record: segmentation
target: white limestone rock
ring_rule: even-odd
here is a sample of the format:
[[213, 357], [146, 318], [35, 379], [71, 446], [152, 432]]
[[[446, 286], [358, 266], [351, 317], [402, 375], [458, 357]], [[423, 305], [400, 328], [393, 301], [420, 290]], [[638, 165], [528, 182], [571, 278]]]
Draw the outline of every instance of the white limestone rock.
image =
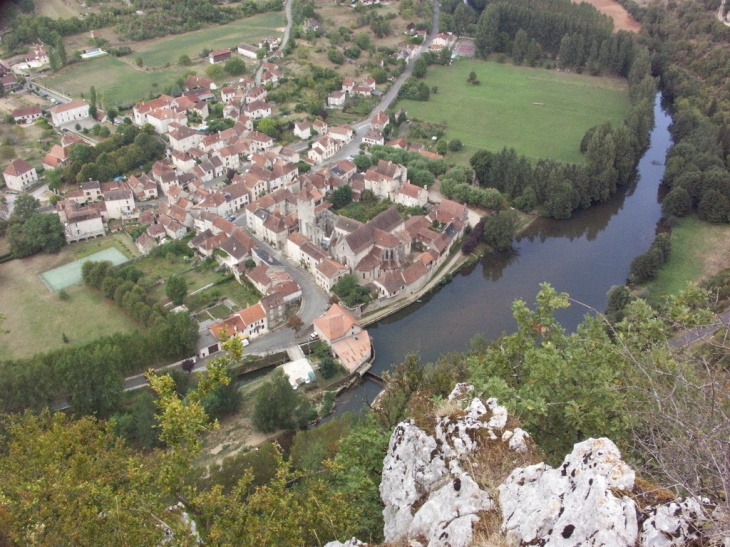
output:
[[680, 547], [700, 538], [698, 526], [706, 517], [700, 499], [690, 498], [680, 502], [674, 502], [650, 508], [645, 511], [647, 517], [642, 526], [640, 539], [643, 547]]
[[368, 545], [360, 541], [353, 537], [349, 540], [344, 543], [337, 541], [327, 543], [324, 547], [358, 547], [365, 546]]
[[468, 394], [474, 391], [474, 386], [464, 383], [457, 383], [451, 393], [449, 394], [448, 399], [450, 401], [456, 399], [462, 399]]
[[431, 493], [426, 503], [416, 512], [408, 532], [408, 537], [417, 537], [422, 536], [429, 539], [428, 547], [452, 547], [467, 546], [471, 544], [472, 534], [472, 524], [478, 520], [477, 512], [491, 510], [494, 505], [488, 494], [480, 489], [474, 480], [468, 474], [463, 473]]
[[[384, 535], [387, 543], [415, 537], [429, 547], [468, 547], [472, 540], [472, 524], [478, 520], [478, 512], [494, 509], [494, 502], [461, 467], [463, 458], [478, 448], [476, 432], [483, 429], [493, 440], [512, 441], [509, 435], [505, 437], [502, 433], [508, 418], [507, 410], [498, 404], [496, 399], [488, 399], [486, 406], [479, 398], [473, 398], [462, 414], [440, 418], [436, 425], [434, 436], [427, 435], [410, 420], [398, 425], [391, 438], [384, 465], [380, 491], [384, 506]], [[462, 400], [475, 390], [472, 386], [459, 383], [449, 396], [450, 400]], [[517, 428], [511, 437], [519, 437], [508, 445], [515, 450], [526, 448], [529, 435]]]
[[409, 420], [398, 425], [391, 436], [388, 451], [384, 460], [382, 478], [379, 490], [385, 507], [383, 512], [385, 524], [384, 529], [385, 541], [392, 541], [405, 537], [413, 519], [412, 506], [424, 496], [428, 494], [435, 483], [439, 482], [448, 472], [444, 461], [439, 455], [436, 440], [414, 425], [413, 420]]
[[513, 433], [506, 438], [509, 442], [508, 446], [512, 450], [518, 453], [523, 453], [528, 450], [528, 446], [527, 441], [530, 437], [529, 433], [528, 433], [520, 428], [516, 428]]
[[634, 547], [638, 533], [635, 503], [627, 497], [614, 495], [613, 489], [630, 491], [634, 486], [635, 473], [621, 459], [619, 449], [609, 439], [591, 439], [575, 446], [573, 452], [566, 457], [562, 466], [556, 470], [543, 463], [523, 468], [515, 469], [499, 488], [503, 522], [502, 530], [524, 544], [539, 544], [549, 547], [595, 546]]

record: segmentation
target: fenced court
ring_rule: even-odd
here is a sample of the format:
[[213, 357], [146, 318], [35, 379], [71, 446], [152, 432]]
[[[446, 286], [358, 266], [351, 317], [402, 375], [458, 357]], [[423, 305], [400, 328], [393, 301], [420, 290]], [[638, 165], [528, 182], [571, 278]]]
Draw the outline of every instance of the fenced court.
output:
[[47, 286], [53, 291], [58, 291], [66, 287], [73, 285], [82, 281], [82, 266], [84, 262], [91, 261], [109, 261], [115, 266], [128, 261], [128, 258], [115, 247], [111, 247], [102, 251], [40, 274], [41, 277]]

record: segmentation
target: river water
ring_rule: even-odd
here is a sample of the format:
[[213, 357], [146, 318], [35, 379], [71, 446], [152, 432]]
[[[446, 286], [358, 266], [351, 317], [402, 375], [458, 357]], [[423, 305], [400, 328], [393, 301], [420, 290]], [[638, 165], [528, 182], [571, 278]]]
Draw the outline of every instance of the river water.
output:
[[[655, 126], [651, 134], [650, 146], [638, 165], [638, 176], [633, 184], [621, 190], [609, 201], [578, 213], [568, 220], [538, 219], [518, 238], [513, 253], [487, 256], [478, 263], [454, 276], [451, 282], [417, 303], [369, 327], [376, 355], [372, 371], [378, 375], [400, 361], [410, 352], [419, 353], [422, 363], [433, 362], [443, 353], [468, 349], [470, 340], [479, 332], [491, 340], [517, 328], [511, 312], [511, 302], [521, 298], [532, 307], [541, 282], [549, 282], [556, 290], [568, 292], [573, 299], [585, 305], [573, 303], [569, 309], [559, 311], [555, 317], [569, 330], [574, 330], [591, 307], [599, 311], [605, 310], [607, 292], [611, 286], [625, 283], [632, 259], [647, 250], [653, 240], [660, 213], [658, 190], [664, 170], [664, 159], [671, 142], [668, 128], [672, 118], [661, 106], [659, 94], [655, 102]], [[338, 398], [336, 414], [357, 410], [370, 404], [381, 388], [369, 380]]]

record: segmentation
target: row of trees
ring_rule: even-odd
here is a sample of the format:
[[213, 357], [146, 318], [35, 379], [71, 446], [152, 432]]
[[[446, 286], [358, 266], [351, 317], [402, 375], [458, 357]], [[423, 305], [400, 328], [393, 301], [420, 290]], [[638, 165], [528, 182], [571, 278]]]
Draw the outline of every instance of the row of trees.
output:
[[166, 314], [145, 331], [101, 337], [85, 345], [63, 348], [24, 359], [0, 361], [0, 412], [7, 413], [29, 410], [38, 411], [50, 407], [61, 398], [70, 397], [71, 410], [78, 415], [108, 416], [119, 409], [125, 377], [139, 372], [161, 360], [174, 360], [189, 356], [194, 353], [198, 335], [198, 324], [187, 313]]

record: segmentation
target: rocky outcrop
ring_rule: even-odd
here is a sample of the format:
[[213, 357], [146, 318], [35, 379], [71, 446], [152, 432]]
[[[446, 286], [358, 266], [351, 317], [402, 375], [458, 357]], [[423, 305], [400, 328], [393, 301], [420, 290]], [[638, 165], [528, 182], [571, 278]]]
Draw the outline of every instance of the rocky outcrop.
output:
[[499, 498], [503, 519], [502, 530], [523, 544], [539, 544], [547, 546], [634, 546], [637, 537], [638, 527], [635, 503], [626, 495], [634, 488], [634, 471], [624, 463], [616, 446], [608, 439], [590, 439], [575, 446], [573, 452], [566, 457], [561, 468], [554, 469], [543, 463], [514, 470], [499, 488]]
[[[472, 397], [473, 387], [459, 383], [449, 397], [451, 412], [420, 428], [412, 418], [398, 425], [392, 435], [384, 462], [380, 492], [384, 507], [384, 534], [386, 542], [409, 541], [408, 545], [424, 547], [466, 547], [472, 544], [474, 524], [487, 512], [501, 512], [503, 538], [517, 546], [580, 547], [678, 547], [700, 539], [700, 528], [707, 517], [701, 500], [691, 499], [640, 507], [636, 503], [635, 472], [623, 461], [616, 445], [608, 439], [590, 439], [576, 445], [558, 469], [543, 463], [525, 465], [538, 460], [529, 434], [520, 428], [496, 399], [482, 400]], [[482, 473], [475, 477], [473, 470], [491, 463], [505, 470], [500, 474]], [[363, 545], [354, 538], [346, 543], [332, 542], [325, 547], [353, 547]], [[491, 483], [494, 498], [481, 486], [486, 475], [499, 478]]]
[[[418, 538], [430, 547], [465, 547], [471, 544], [473, 523], [477, 521], [479, 512], [494, 510], [495, 505], [488, 493], [481, 489], [472, 476], [462, 468], [462, 459], [479, 448], [480, 433], [485, 438], [504, 443], [515, 451], [526, 450], [529, 437], [523, 430], [505, 432], [508, 416], [506, 409], [498, 405], [496, 400], [490, 398], [485, 405], [479, 398], [473, 398], [464, 411], [438, 419], [433, 434], [429, 434], [409, 420], [398, 425], [392, 435], [384, 463], [380, 494], [385, 506], [383, 513], [385, 522], [384, 533], [386, 541], [390, 542], [405, 538]], [[450, 395], [449, 400], [465, 400], [471, 388], [460, 383]]]

